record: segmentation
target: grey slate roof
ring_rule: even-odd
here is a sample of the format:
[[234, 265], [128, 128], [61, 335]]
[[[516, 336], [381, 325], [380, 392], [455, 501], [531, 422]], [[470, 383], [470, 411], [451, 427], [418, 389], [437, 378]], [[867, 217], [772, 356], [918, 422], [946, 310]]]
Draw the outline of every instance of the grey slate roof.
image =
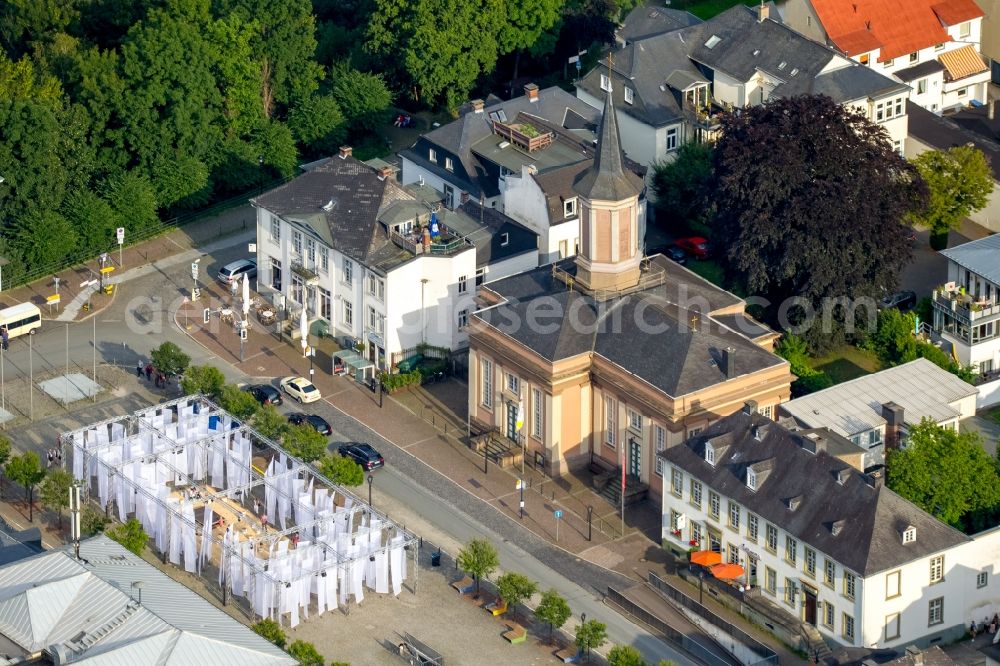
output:
[[959, 114], [965, 117], [962, 125], [957, 117], [941, 117], [909, 101], [907, 105], [908, 125], [908, 133], [920, 141], [935, 149], [942, 150], [971, 143], [985, 154], [993, 172], [994, 180], [1000, 181], [1000, 144], [993, 133], [985, 134], [975, 129], [987, 129], [967, 121], [974, 112], [984, 115], [985, 109], [969, 109]]
[[621, 201], [638, 196], [643, 190], [642, 184], [636, 176], [624, 168], [617, 117], [614, 111], [612, 95], [607, 95], [598, 135], [596, 154], [591, 169], [582, 173], [574, 184], [574, 190], [580, 195], [590, 200]]
[[37, 528], [33, 528], [19, 532], [11, 530], [7, 522], [0, 518], [0, 566], [21, 560], [42, 551], [41, 540], [41, 531]]
[[970, 271], [977, 274], [996, 285], [1000, 285], [1000, 234], [995, 234], [941, 251], [941, 254]]
[[494, 208], [482, 206], [471, 200], [460, 206], [459, 210], [467, 223], [471, 223], [471, 229], [461, 222], [451, 222], [450, 227], [456, 232], [467, 236], [476, 245], [477, 267], [482, 267], [529, 252], [538, 253], [538, 234]]
[[[296, 663], [289, 655], [104, 535], [81, 542], [81, 561], [74, 559], [71, 548], [49, 551], [0, 568], [0, 633], [26, 652], [62, 650], [73, 662], [96, 666], [184, 664], [262, 666], [290, 666]], [[143, 581], [141, 606], [130, 595], [134, 581]]]
[[914, 66], [896, 71], [894, 75], [902, 81], [907, 82], [913, 81], [932, 74], [944, 71], [944, 66], [938, 59], [931, 59], [918, 64]]
[[[661, 256], [649, 260], [668, 274], [664, 285], [601, 302], [576, 290], [568, 290], [565, 284], [553, 277], [551, 265], [499, 280], [486, 286], [505, 300], [503, 304], [477, 312], [474, 316], [499, 330], [547, 361], [556, 361], [588, 353], [601, 355], [666, 394], [675, 397], [695, 392], [727, 380], [721, 362], [722, 349], [734, 349], [736, 375], [746, 375], [787, 362], [716, 322], [707, 313], [741, 303], [739, 299]], [[568, 259], [556, 265], [571, 274], [575, 269], [574, 259]], [[677, 306], [681, 302], [697, 304], [690, 310]], [[698, 329], [693, 331], [691, 319], [696, 316]]]
[[[733, 499], [766, 521], [775, 525], [816, 550], [831, 557], [848, 569], [864, 577], [887, 571], [969, 541], [969, 537], [938, 520], [884, 486], [869, 483], [865, 475], [823, 451], [813, 454], [803, 448], [804, 435], [791, 432], [761, 415], [739, 412], [718, 420], [698, 436], [658, 454], [669, 464], [684, 470], [724, 497]], [[769, 460], [779, 461], [754, 492], [745, 483], [747, 466]], [[729, 446], [717, 454], [714, 467], [704, 460], [704, 449], [709, 439]], [[916, 527], [916, 541], [903, 545], [902, 533], [909, 526]], [[802, 501], [794, 511], [788, 508], [787, 500], [801, 496]], [[751, 433], [751, 424], [762, 428], [759, 441]], [[838, 472], [846, 469], [848, 474], [843, 485], [837, 481]], [[842, 520], [842, 530], [835, 536], [830, 526]]]
[[651, 2], [642, 4], [634, 9], [628, 14], [617, 32], [619, 38], [628, 42], [632, 42], [661, 34], [700, 23], [701, 19], [687, 11], [665, 7], [662, 2]]

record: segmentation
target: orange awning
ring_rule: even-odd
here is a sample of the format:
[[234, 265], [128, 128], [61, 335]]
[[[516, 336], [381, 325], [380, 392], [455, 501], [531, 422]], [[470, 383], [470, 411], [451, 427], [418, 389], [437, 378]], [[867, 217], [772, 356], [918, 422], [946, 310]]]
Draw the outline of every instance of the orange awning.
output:
[[708, 567], [720, 564], [722, 560], [721, 553], [713, 551], [698, 551], [690, 554], [690, 563]]
[[721, 580], [734, 579], [738, 578], [744, 574], [744, 568], [738, 564], [726, 563], [712, 566], [710, 570], [713, 576]]
[[947, 80], [953, 81], [988, 71], [983, 59], [972, 45], [968, 45], [942, 54], [937, 58], [945, 68], [947, 75]]

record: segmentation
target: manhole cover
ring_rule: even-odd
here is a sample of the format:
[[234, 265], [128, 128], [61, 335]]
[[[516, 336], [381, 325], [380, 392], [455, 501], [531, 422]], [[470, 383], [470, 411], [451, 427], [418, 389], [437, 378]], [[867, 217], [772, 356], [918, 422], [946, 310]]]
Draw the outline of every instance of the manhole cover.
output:
[[262, 372], [266, 370], [267, 369], [263, 366], [257, 366], [257, 370], [258, 372]]

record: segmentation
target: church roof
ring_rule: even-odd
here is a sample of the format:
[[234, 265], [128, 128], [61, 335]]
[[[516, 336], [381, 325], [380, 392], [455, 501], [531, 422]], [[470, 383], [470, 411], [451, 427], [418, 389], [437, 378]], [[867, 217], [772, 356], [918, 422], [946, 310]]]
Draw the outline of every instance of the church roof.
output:
[[616, 202], [636, 197], [642, 192], [642, 185], [635, 176], [624, 168], [617, 119], [613, 106], [612, 94], [606, 96], [604, 111], [598, 133], [597, 153], [592, 166], [588, 171], [583, 172], [574, 185], [574, 190], [581, 196], [589, 200], [611, 201]]

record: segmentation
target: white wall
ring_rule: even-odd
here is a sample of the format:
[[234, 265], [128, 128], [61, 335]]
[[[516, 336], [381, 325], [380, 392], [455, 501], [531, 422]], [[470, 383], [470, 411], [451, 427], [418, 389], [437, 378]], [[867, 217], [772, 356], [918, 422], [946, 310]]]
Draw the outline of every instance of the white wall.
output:
[[523, 253], [510, 257], [500, 261], [493, 262], [488, 265], [485, 281], [489, 282], [520, 273], [533, 269], [539, 266], [539, 256], [537, 252], [523, 252]]
[[713, 95], [717, 101], [730, 104], [741, 108], [747, 106], [747, 88], [744, 82], [739, 81], [721, 72], [715, 72], [713, 87]]
[[[642, 165], [647, 166], [660, 159], [666, 154], [666, 132], [665, 128], [656, 129], [649, 125], [640, 122], [628, 114], [625, 108], [616, 107], [622, 149], [630, 159]], [[578, 87], [576, 93], [578, 98], [597, 109], [603, 109], [604, 103]], [[678, 145], [683, 138], [679, 134]]]
[[1000, 379], [977, 386], [978, 392], [976, 399], [976, 405], [977, 409], [982, 409], [1000, 404]]

